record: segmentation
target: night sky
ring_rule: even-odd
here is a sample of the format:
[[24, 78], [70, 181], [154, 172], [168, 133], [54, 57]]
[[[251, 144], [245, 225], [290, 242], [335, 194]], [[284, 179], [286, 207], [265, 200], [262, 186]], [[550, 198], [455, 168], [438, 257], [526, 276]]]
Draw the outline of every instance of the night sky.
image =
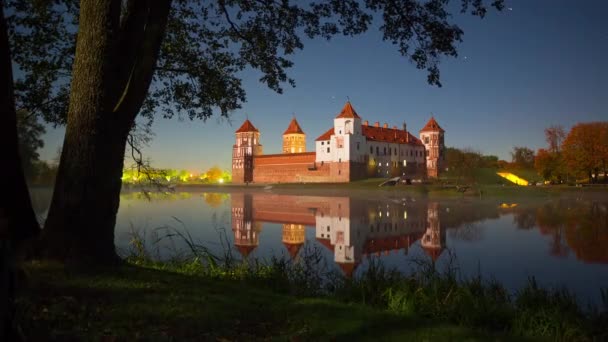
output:
[[[545, 146], [543, 128], [558, 124], [568, 129], [577, 122], [608, 120], [608, 0], [506, 0], [507, 8], [501, 13], [491, 12], [483, 19], [457, 14], [454, 18], [464, 31], [464, 42], [458, 46], [460, 57], [442, 60], [441, 71], [442, 89], [426, 83], [426, 71], [417, 69], [397, 52], [397, 47], [382, 41], [380, 33], [373, 27], [367, 34], [353, 38], [339, 37], [328, 42], [321, 39], [304, 41], [306, 47], [292, 58], [296, 65], [288, 72], [296, 81], [296, 89], [285, 85], [285, 94], [279, 95], [269, 90], [258, 81], [260, 74], [254, 70], [242, 74], [248, 101], [227, 120], [214, 117], [205, 122], [157, 119], [153, 128], [156, 135], [145, 151], [155, 167], [203, 171], [214, 165], [229, 169], [235, 131], [247, 115], [260, 132], [265, 154], [280, 153], [283, 132], [294, 114], [307, 135], [307, 149], [314, 152], [314, 140], [332, 126], [333, 120], [348, 98], [363, 120], [400, 126], [406, 122], [410, 131], [416, 135], [432, 114], [446, 131], [446, 146], [468, 147], [509, 161], [512, 146], [525, 146], [535, 149]], [[52, 160], [63, 138], [63, 130], [49, 129], [45, 137], [46, 146], [41, 151], [41, 159]]]

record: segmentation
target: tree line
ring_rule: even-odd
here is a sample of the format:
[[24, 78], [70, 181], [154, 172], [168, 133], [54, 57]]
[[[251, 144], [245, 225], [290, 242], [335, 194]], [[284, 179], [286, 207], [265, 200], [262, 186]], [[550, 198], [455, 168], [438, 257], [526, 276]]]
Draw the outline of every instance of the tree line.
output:
[[607, 182], [608, 150], [608, 122], [591, 122], [587, 123], [576, 123], [567, 134], [561, 126], [553, 126], [545, 129], [545, 136], [547, 143], [547, 147], [538, 150], [534, 161], [534, 166], [537, 171], [545, 180], [558, 183], [580, 181], [592, 183]]
[[212, 166], [204, 172], [196, 173], [187, 170], [167, 169], [153, 169], [142, 171], [135, 167], [133, 168], [123, 170], [122, 179], [123, 183], [134, 184], [148, 183], [151, 182], [156, 184], [177, 183], [227, 183], [232, 181], [232, 177], [230, 172], [226, 170], [223, 170], [217, 166]]
[[448, 174], [458, 181], [462, 180], [469, 181], [473, 180], [475, 171], [484, 168], [500, 169], [517, 173], [526, 170], [533, 170], [545, 181], [558, 184], [563, 183], [590, 182], [588, 183], [608, 182], [608, 122], [592, 122], [588, 123], [577, 123], [567, 133], [562, 126], [551, 126], [544, 130], [547, 146], [536, 151], [524, 146], [514, 146], [511, 152], [511, 161], [500, 160], [496, 155], [484, 155], [480, 152], [470, 148], [460, 148], [448, 147], [445, 152]]

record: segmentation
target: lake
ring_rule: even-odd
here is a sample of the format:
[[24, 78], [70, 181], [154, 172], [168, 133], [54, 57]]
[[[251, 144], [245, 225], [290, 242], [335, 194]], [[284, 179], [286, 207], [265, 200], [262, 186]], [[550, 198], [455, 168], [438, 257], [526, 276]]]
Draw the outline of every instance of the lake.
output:
[[[437, 200], [403, 195], [370, 193], [349, 195], [329, 193], [323, 196], [278, 193], [258, 189], [254, 191], [205, 192], [199, 191], [152, 194], [149, 198], [138, 192], [126, 192], [122, 194], [115, 235], [117, 250], [123, 255], [133, 248], [130, 244], [134, 234], [144, 238], [151, 253], [163, 260], [188, 250], [188, 244], [177, 233], [219, 255], [230, 251], [234, 257], [267, 259], [274, 256], [298, 259], [307, 250], [315, 250], [322, 255], [328, 265], [348, 276], [356, 276], [368, 267], [370, 260], [379, 260], [384, 265], [405, 272], [411, 271], [415, 261], [424, 260], [434, 263], [437, 268], [456, 267], [463, 277], [472, 277], [480, 274], [485, 280], [495, 279], [514, 292], [533, 277], [543, 286], [567, 288], [576, 294], [581, 302], [601, 303], [600, 288], [608, 288], [608, 198], [599, 196], [563, 196], [559, 198], [531, 199], [507, 202], [495, 199], [462, 198]], [[50, 200], [50, 190], [34, 189], [31, 194], [36, 211], [43, 220]]]

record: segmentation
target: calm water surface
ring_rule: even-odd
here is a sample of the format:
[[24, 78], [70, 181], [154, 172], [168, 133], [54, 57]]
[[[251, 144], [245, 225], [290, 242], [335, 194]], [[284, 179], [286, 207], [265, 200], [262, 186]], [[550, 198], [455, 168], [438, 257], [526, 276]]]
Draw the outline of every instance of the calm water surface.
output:
[[[221, 254], [230, 248], [237, 257], [268, 258], [273, 255], [297, 259], [306, 247], [319, 249], [329, 265], [350, 276], [355, 276], [367, 267], [371, 259], [378, 258], [384, 265], [408, 272], [413, 268], [412, 260], [426, 259], [433, 262], [440, 270], [450, 264], [457, 265], [462, 275], [468, 277], [480, 274], [487, 279], [495, 278], [511, 290], [520, 289], [532, 275], [541, 285], [568, 288], [584, 302], [600, 302], [600, 287], [608, 288], [608, 199], [587, 197], [532, 200], [517, 203], [475, 199], [431, 200], [398, 196], [375, 198], [373, 194], [368, 198], [340, 196], [298, 196], [259, 192], [204, 193], [196, 192], [156, 194], [150, 201], [137, 192], [122, 194], [116, 229], [116, 245], [120, 253], [128, 252], [134, 231], [145, 237], [150, 249], [161, 258], [167, 258], [187, 249], [187, 245], [181, 238], [163, 239], [154, 245], [157, 239], [175, 231], [190, 235], [195, 242], [206, 246], [214, 253]], [[32, 196], [37, 211], [43, 218], [50, 198], [49, 191], [36, 190]]]

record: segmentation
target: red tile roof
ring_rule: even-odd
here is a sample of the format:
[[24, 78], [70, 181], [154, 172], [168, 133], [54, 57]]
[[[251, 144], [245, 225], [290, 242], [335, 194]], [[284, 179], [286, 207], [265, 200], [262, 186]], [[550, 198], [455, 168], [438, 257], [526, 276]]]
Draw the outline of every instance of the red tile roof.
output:
[[378, 127], [366, 125], [362, 125], [362, 132], [365, 137], [368, 140], [402, 144], [406, 143], [418, 145], [422, 145], [422, 142], [417, 138], [408, 132], [398, 129]]
[[321, 141], [330, 140], [331, 135], [334, 135], [334, 128], [330, 128], [330, 129], [317, 138], [316, 141]]
[[247, 119], [246, 119], [244, 123], [241, 126], [235, 133], [250, 132], [259, 132], [257, 128], [255, 128], [251, 122]]
[[360, 118], [360, 117], [356, 112], [349, 101], [347, 101], [347, 102], [340, 113], [336, 118]]
[[[423, 145], [421, 141], [410, 133], [402, 130], [390, 128], [385, 128], [366, 125], [362, 125], [362, 132], [367, 140], [403, 144], [407, 143], [415, 145]], [[316, 141], [323, 141], [330, 140], [330, 137], [335, 134], [334, 128], [330, 128], [330, 129], [317, 138]]]
[[434, 118], [435, 117], [431, 117], [431, 118], [427, 123], [420, 131], [421, 132], [429, 131], [438, 132], [444, 132], [444, 130], [442, 129]]
[[290, 123], [288, 127], [284, 133], [283, 132], [284, 135], [289, 134], [304, 134], [304, 133], [300, 126], [295, 118], [293, 118]]

